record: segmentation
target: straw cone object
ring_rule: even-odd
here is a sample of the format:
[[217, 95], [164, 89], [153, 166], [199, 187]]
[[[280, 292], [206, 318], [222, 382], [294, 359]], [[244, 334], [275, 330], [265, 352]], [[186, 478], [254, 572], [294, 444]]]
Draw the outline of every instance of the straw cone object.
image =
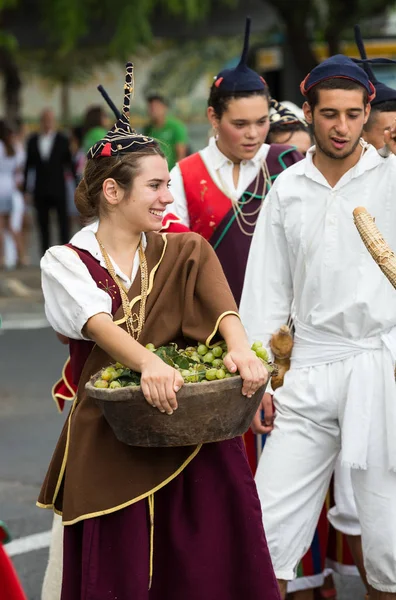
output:
[[396, 287], [396, 257], [394, 253], [383, 238], [375, 223], [373, 218], [364, 207], [357, 207], [353, 212], [354, 220], [355, 224], [364, 243], [373, 258], [395, 289]]

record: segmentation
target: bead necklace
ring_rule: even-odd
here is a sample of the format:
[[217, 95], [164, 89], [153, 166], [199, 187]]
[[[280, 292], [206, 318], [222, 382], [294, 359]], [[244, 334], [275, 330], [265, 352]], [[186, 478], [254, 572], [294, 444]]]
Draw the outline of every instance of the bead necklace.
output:
[[[264, 183], [261, 201], [258, 208], [251, 212], [242, 211], [242, 210], [256, 197], [260, 178], [258, 173], [254, 190], [249, 200], [245, 200], [245, 194], [243, 194], [241, 200], [237, 199], [229, 190], [229, 189], [223, 180], [219, 171], [217, 171], [223, 193], [230, 199], [234, 213], [236, 221], [242, 233], [247, 236], [252, 237], [258, 220], [258, 216], [261, 210], [264, 198], [267, 192], [271, 187], [271, 178], [265, 158], [261, 163], [260, 170], [263, 176]], [[250, 221], [245, 217], [253, 217], [257, 215], [255, 220]], [[245, 225], [253, 229], [253, 231], [248, 231], [243, 227]]]
[[139, 259], [141, 275], [141, 293], [139, 313], [132, 313], [128, 296], [128, 291], [121, 280], [116, 273], [109, 256], [104, 246], [96, 234], [95, 235], [98, 242], [107, 270], [119, 288], [126, 325], [127, 331], [134, 339], [138, 340], [144, 325], [145, 319], [145, 314], [146, 302], [148, 294], [148, 271], [147, 262], [141, 240], [138, 245]]

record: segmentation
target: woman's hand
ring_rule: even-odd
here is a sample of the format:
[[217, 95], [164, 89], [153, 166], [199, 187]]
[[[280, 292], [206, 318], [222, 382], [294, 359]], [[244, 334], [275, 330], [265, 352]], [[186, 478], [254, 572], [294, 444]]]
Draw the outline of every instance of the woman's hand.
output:
[[170, 415], [178, 408], [176, 394], [184, 384], [184, 380], [179, 372], [165, 363], [159, 357], [149, 352], [146, 359], [143, 363], [141, 369], [141, 388], [147, 402], [151, 405], [156, 407], [163, 413]]
[[251, 398], [256, 391], [268, 381], [268, 372], [261, 360], [256, 355], [247, 345], [234, 350], [230, 348], [224, 359], [224, 364], [231, 373], [238, 370], [243, 381], [242, 394]]

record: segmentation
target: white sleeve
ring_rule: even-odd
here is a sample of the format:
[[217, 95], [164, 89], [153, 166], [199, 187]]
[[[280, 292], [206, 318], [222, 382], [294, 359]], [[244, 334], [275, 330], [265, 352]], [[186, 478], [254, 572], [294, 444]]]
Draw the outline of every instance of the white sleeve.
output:
[[293, 294], [293, 288], [288, 249], [277, 191], [274, 187], [267, 197], [255, 228], [249, 255], [240, 307], [240, 315], [247, 332], [250, 342], [261, 341], [268, 348], [270, 337], [280, 326], [287, 323], [290, 313]]
[[181, 172], [179, 166], [175, 165], [170, 173], [171, 180], [170, 187], [170, 191], [175, 201], [167, 207], [165, 213], [172, 213], [179, 217], [183, 224], [188, 227], [190, 226], [190, 221], [186, 196]]
[[73, 339], [87, 339], [82, 335], [82, 330], [88, 319], [97, 314], [102, 313], [112, 314], [112, 301], [108, 293], [98, 288], [91, 276], [86, 266], [72, 249], [64, 246], [56, 246], [49, 249], [41, 260], [42, 282], [45, 304], [45, 311], [48, 321], [55, 331]]

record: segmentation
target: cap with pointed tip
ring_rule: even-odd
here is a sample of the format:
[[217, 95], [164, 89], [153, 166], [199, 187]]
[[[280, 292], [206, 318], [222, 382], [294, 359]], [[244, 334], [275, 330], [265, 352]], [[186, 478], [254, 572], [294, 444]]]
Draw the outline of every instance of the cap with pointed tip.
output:
[[396, 101], [396, 90], [389, 87], [378, 80], [373, 71], [372, 65], [396, 64], [396, 61], [389, 59], [382, 58], [368, 59], [367, 54], [359, 25], [355, 25], [354, 29], [355, 39], [360, 55], [361, 59], [353, 59], [358, 65], [364, 69], [374, 86], [376, 91], [376, 95], [375, 99], [371, 103], [373, 107], [384, 102], [391, 101]]
[[244, 43], [240, 60], [238, 64], [235, 68], [222, 70], [215, 78], [215, 84], [221, 91], [230, 92], [242, 92], [259, 91], [267, 89], [267, 85], [263, 77], [247, 66], [247, 59], [249, 48], [251, 18], [247, 16], [246, 21]]
[[88, 159], [94, 159], [102, 157], [107, 157], [116, 156], [130, 152], [139, 151], [142, 147], [149, 146], [157, 147], [158, 145], [154, 139], [138, 133], [131, 127], [129, 115], [130, 107], [130, 101], [134, 86], [133, 68], [133, 64], [130, 62], [126, 64], [126, 72], [124, 86], [124, 97], [122, 113], [113, 127], [108, 132], [104, 138], [93, 145], [90, 149], [87, 154]]

